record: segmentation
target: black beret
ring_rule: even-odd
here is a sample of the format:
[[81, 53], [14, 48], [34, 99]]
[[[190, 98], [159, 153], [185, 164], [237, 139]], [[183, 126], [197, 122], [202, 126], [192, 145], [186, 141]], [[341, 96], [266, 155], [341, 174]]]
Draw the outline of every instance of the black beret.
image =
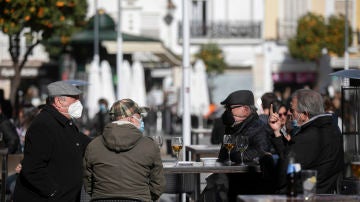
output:
[[251, 106], [249, 105], [254, 105], [254, 96], [252, 92], [248, 90], [240, 90], [233, 92], [229, 95], [228, 96], [225, 100], [220, 103], [223, 105], [246, 105]]

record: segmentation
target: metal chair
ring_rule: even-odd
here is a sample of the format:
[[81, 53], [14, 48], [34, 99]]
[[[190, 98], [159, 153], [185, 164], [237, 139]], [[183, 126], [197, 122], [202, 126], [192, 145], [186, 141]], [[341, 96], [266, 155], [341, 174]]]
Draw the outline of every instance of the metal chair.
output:
[[169, 174], [165, 174], [166, 182], [166, 189], [164, 193], [173, 194], [177, 194], [178, 196], [179, 201], [181, 201], [181, 195], [182, 193], [186, 193], [189, 196], [194, 193], [195, 188], [194, 181], [194, 177], [196, 177], [195, 175], [191, 173], [187, 174], [171, 174], [167, 173]]

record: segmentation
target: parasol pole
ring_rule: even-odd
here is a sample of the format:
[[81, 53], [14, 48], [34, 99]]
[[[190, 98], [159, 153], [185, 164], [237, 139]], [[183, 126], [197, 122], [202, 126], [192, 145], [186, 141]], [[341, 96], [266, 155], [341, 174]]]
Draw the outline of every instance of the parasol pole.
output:
[[[183, 129], [182, 133], [183, 135], [184, 145], [190, 145], [190, 136], [191, 138], [190, 129], [190, 75], [190, 63], [189, 44], [189, 40], [190, 36], [189, 31], [189, 27], [188, 4], [188, 0], [184, 0], [182, 1], [183, 5], [183, 27], [183, 60], [182, 58], [183, 66], [183, 80], [182, 84], [183, 102], [183, 122], [182, 129]], [[183, 150], [184, 155], [183, 156], [184, 160], [185, 158], [185, 150]]]
[[121, 4], [121, 0], [118, 0], [118, 13], [117, 18], [118, 23], [117, 24], [117, 55], [116, 59], [117, 63], [117, 98], [120, 99], [120, 84], [121, 86], [120, 76], [121, 66], [123, 61], [122, 44], [123, 43], [122, 34], [121, 22], [122, 14]]

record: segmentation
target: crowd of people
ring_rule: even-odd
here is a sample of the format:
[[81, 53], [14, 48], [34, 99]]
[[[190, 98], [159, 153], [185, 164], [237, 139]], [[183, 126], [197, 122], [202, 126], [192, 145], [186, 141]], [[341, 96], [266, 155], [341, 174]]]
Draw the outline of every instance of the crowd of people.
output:
[[[141, 107], [131, 99], [123, 99], [112, 103], [110, 109], [106, 100], [99, 100], [99, 112], [91, 123], [95, 130], [88, 133], [79, 130], [77, 120], [82, 116], [81, 90], [65, 81], [57, 81], [47, 85], [48, 95], [45, 104], [38, 107], [24, 105], [18, 111], [18, 117], [15, 122], [6, 117], [0, 108], [0, 128], [3, 147], [9, 147], [9, 153], [23, 153], [24, 158], [20, 164], [9, 188], [15, 202], [67, 201], [80, 201], [80, 194], [83, 186], [93, 201], [156, 201], [165, 190], [166, 184], [159, 146], [148, 136], [144, 135], [144, 114], [150, 109]], [[259, 163], [262, 173], [214, 175], [208, 177], [215, 180], [226, 178], [227, 189], [222, 191], [226, 193], [226, 197], [217, 196], [220, 201], [235, 201], [237, 194], [272, 194], [285, 192], [286, 178], [286, 170], [290, 154], [294, 155], [297, 162], [301, 164], [302, 169], [313, 169], [318, 171], [317, 193], [330, 194], [337, 192], [337, 182], [342, 176], [344, 168], [344, 154], [341, 131], [338, 125], [340, 120], [334, 113], [335, 109], [318, 92], [308, 89], [301, 89], [294, 92], [289, 99], [281, 100], [273, 92], [266, 93], [261, 97], [262, 105], [262, 114], [258, 113], [253, 93], [248, 90], [239, 90], [231, 93], [220, 103], [225, 108], [222, 116], [214, 120], [211, 142], [222, 144], [222, 135], [227, 134], [235, 137], [246, 136], [250, 141], [242, 159], [239, 149], [232, 149], [229, 157], [225, 146], [221, 146], [218, 158], [220, 162], [232, 161], [238, 164], [242, 161]]]

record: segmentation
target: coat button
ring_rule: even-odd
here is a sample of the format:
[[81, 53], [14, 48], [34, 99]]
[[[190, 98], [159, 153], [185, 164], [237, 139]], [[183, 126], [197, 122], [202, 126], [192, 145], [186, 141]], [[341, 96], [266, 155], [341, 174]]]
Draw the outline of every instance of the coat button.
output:
[[77, 143], [76, 142], [76, 146], [79, 146], [81, 144]]

